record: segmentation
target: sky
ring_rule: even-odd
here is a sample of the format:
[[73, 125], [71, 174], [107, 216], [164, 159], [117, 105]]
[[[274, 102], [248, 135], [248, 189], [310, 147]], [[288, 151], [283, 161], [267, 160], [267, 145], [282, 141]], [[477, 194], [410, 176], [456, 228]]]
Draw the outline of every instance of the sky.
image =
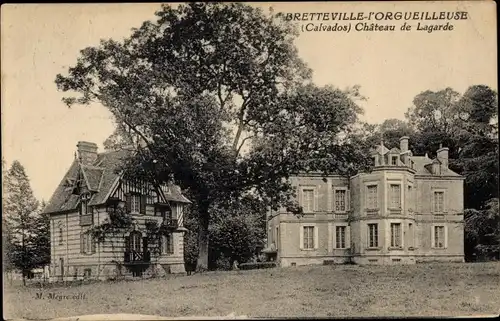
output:
[[[143, 21], [153, 19], [159, 3], [130, 4], [40, 4], [2, 5], [1, 10], [1, 101], [2, 155], [9, 166], [13, 160], [18, 160], [24, 165], [36, 198], [48, 200], [72, 162], [78, 141], [96, 142], [101, 150], [103, 141], [112, 133], [114, 126], [110, 113], [101, 105], [67, 107], [61, 101], [63, 93], [57, 91], [54, 80], [58, 73], [64, 73], [75, 63], [81, 49], [97, 45], [102, 38], [119, 40], [129, 35], [132, 28], [140, 26]], [[449, 2], [438, 3], [408, 2], [334, 3], [261, 3], [254, 6], [273, 7], [276, 12], [295, 13], [334, 12], [467, 11], [469, 20], [452, 21], [455, 30], [429, 33], [422, 31], [366, 32], [302, 31], [296, 41], [299, 54], [313, 71], [313, 81], [318, 85], [332, 85], [341, 89], [358, 84], [367, 100], [361, 103], [365, 111], [362, 119], [371, 123], [379, 123], [389, 118], [403, 119], [415, 96], [424, 90], [438, 90], [450, 87], [462, 94], [470, 85], [485, 84], [497, 90], [497, 59], [495, 7], [493, 2]], [[378, 21], [366, 22], [400, 26], [402, 22]], [[297, 22], [300, 28], [311, 21]], [[335, 25], [333, 21], [325, 21], [324, 25]]]

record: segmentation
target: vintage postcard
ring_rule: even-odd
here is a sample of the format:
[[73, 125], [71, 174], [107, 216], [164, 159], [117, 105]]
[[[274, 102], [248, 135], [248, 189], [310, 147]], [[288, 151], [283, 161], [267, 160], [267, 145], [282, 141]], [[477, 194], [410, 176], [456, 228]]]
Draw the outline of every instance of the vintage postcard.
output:
[[496, 3], [492, 1], [438, 1], [370, 2], [301, 2], [4, 4], [1, 8], [1, 68], [3, 311], [5, 320], [105, 320], [402, 317], [499, 316], [500, 247], [497, 39]]

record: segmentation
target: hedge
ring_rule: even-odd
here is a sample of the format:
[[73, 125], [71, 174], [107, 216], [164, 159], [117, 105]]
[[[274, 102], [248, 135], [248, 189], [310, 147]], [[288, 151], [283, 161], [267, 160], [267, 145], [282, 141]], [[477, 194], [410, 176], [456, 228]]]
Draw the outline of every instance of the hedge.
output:
[[258, 269], [273, 268], [277, 266], [276, 263], [277, 262], [257, 262], [253, 263], [243, 263], [239, 264], [239, 269], [244, 270]]

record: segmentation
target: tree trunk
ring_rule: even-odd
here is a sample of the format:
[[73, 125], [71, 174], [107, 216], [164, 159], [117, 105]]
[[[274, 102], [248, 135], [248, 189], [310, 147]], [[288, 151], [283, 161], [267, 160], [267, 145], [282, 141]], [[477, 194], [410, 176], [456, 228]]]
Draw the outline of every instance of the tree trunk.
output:
[[209, 214], [208, 210], [209, 206], [206, 202], [202, 202], [198, 207], [199, 213], [199, 220], [198, 241], [198, 245], [199, 251], [197, 261], [196, 272], [202, 272], [208, 270], [208, 263], [209, 241], [209, 234], [208, 230], [209, 224]]
[[[25, 246], [24, 233], [24, 229], [22, 232], [22, 253], [23, 265], [26, 265], [25, 259], [26, 260]], [[23, 267], [22, 272], [23, 286], [26, 286], [26, 275], [25, 270]]]

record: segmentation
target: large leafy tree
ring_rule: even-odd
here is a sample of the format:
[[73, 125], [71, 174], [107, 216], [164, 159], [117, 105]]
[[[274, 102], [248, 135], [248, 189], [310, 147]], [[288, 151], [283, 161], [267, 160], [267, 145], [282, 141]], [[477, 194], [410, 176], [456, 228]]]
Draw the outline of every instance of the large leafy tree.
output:
[[63, 98], [68, 105], [100, 102], [112, 112], [117, 123], [144, 142], [137, 157], [129, 161], [127, 173], [159, 183], [173, 179], [189, 192], [196, 205], [198, 215], [198, 269], [206, 269], [208, 265], [208, 238], [210, 218], [215, 205], [222, 207], [252, 191], [263, 204], [275, 206], [289, 205], [293, 190], [285, 181], [292, 174], [302, 170], [349, 173], [367, 164], [366, 154], [354, 146], [354, 140], [349, 138], [349, 132], [360, 110], [353, 100], [357, 95], [357, 90], [343, 91], [330, 87], [318, 88], [309, 83], [310, 71], [299, 57], [293, 41], [297, 34], [296, 28], [278, 16], [241, 3], [191, 3], [173, 8], [165, 4], [156, 14], [157, 21], [145, 23], [122, 42], [103, 40], [99, 46], [82, 49], [76, 65], [70, 68], [66, 76], [58, 75], [55, 82], [62, 91], [75, 91], [81, 95]]
[[499, 155], [498, 128], [498, 100], [497, 93], [490, 88], [484, 85], [470, 86], [457, 104], [459, 119], [455, 138], [461, 148], [455, 164], [457, 168], [466, 178], [465, 192], [466, 194], [466, 207], [478, 209], [483, 209], [490, 199], [498, 198], [498, 159]]
[[[254, 256], [258, 249], [262, 248], [266, 232], [266, 213], [268, 210], [265, 205], [258, 199], [251, 195], [248, 195], [236, 201], [234, 201], [224, 207], [214, 205], [211, 211], [211, 221], [209, 227], [209, 269], [231, 269], [234, 261], [238, 261], [239, 263], [246, 262]], [[196, 266], [196, 262], [198, 250], [198, 245], [196, 241], [196, 234], [190, 232], [185, 236], [184, 256], [187, 267], [187, 270], [192, 270]], [[192, 231], [196, 231], [198, 222], [196, 218], [196, 206], [192, 206], [185, 213], [185, 226]]]
[[9, 243], [7, 255], [11, 264], [16, 268], [22, 271], [24, 283], [27, 274], [31, 269], [40, 265], [36, 258], [37, 254], [34, 240], [37, 236], [35, 227], [38, 215], [39, 203], [34, 196], [27, 176], [23, 167], [18, 161], [14, 161], [6, 175], [5, 182], [6, 197], [3, 201], [3, 217], [5, 217], [8, 229], [6, 232], [10, 233], [8, 239]]
[[500, 259], [500, 216], [498, 198], [493, 198], [486, 203], [483, 210], [467, 209], [465, 213], [466, 248], [467, 255], [479, 255], [481, 259]]
[[42, 212], [46, 205], [46, 202], [42, 200], [38, 209], [38, 212], [34, 219], [32, 228], [33, 234], [30, 240], [32, 247], [32, 251], [33, 255], [32, 259], [35, 266], [44, 266], [50, 263], [50, 215]]

